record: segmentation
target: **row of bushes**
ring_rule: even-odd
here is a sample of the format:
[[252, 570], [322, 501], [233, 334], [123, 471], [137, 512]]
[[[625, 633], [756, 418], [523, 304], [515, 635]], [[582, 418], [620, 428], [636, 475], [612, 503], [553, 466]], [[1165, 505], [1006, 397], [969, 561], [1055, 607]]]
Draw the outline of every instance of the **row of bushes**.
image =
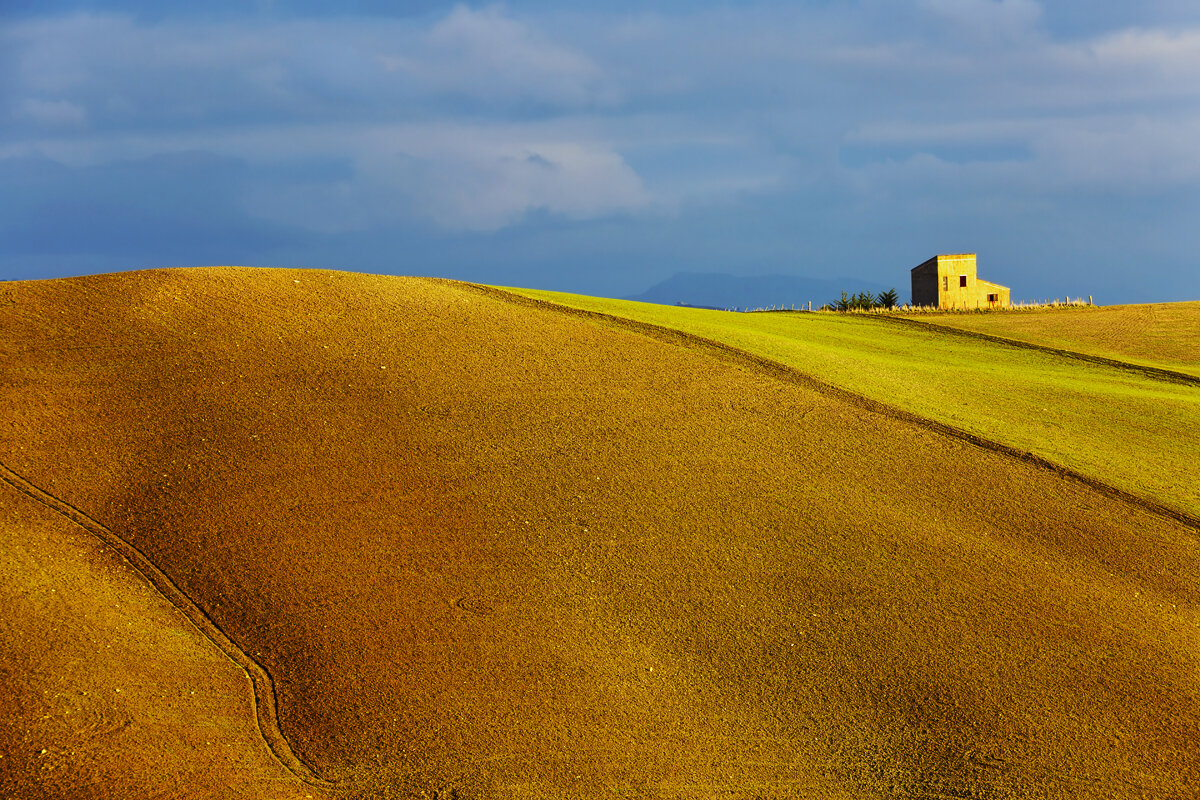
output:
[[822, 307], [822, 310], [831, 311], [847, 311], [883, 309], [893, 309], [899, 305], [899, 297], [896, 289], [892, 288], [877, 295], [870, 292], [861, 292], [850, 296], [843, 290], [839, 299]]
[[972, 308], [941, 308], [937, 306], [923, 306], [901, 305], [896, 295], [896, 289], [892, 289], [874, 296], [867, 292], [850, 295], [843, 291], [839, 300], [821, 307], [821, 311], [889, 311], [893, 310], [911, 314], [916, 313], [982, 313], [1056, 310], [1070, 308], [1096, 308], [1091, 298], [1071, 298], [1036, 301], [1018, 301], [1002, 307], [983, 306]]

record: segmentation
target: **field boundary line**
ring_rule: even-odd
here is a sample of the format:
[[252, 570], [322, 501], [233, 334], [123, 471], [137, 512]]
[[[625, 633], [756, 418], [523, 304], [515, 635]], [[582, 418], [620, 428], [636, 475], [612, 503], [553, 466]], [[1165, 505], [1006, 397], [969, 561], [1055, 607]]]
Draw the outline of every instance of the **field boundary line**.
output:
[[464, 287], [506, 302], [570, 315], [627, 329], [667, 343], [707, 350], [728, 362], [753, 368], [780, 381], [803, 386], [826, 396], [834, 397], [858, 408], [938, 433], [1055, 473], [1060, 477], [1085, 485], [1101, 494], [1181, 524], [1200, 533], [1200, 517], [1127, 491], [1040, 456], [937, 421], [835, 385], [794, 368], [718, 341], [668, 327], [528, 297], [487, 285], [433, 278], [427, 280]]
[[124, 558], [159, 594], [184, 615], [193, 626], [246, 674], [252, 686], [252, 702], [260, 735], [276, 761], [305, 784], [328, 789], [336, 788], [337, 782], [320, 778], [296, 756], [278, 725], [274, 683], [268, 672], [228, 637], [214, 621], [164, 573], [137, 548], [80, 509], [43, 490], [0, 462], [0, 480], [20, 493], [45, 506], [87, 531]]
[[1137, 373], [1153, 379], [1178, 384], [1200, 387], [1200, 377], [1177, 371], [1129, 362], [1071, 350], [1053, 347], [971, 330], [962, 329], [923, 320], [885, 315], [862, 315], [866, 318], [871, 318], [885, 322], [918, 327], [940, 333], [996, 343], [1022, 349], [1032, 350]]

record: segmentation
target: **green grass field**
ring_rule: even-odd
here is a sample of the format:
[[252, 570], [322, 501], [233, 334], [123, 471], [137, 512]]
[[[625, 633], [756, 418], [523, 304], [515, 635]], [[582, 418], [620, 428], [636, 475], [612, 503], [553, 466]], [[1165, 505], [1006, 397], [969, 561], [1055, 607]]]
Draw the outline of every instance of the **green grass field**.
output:
[[1152, 304], [1063, 308], [1027, 313], [922, 315], [921, 321], [1006, 338], [1200, 376], [1200, 301]]
[[[894, 323], [865, 316], [797, 313], [740, 313], [676, 307], [531, 290], [511, 290], [528, 297], [671, 328], [728, 344], [793, 368], [843, 388], [1045, 458], [1113, 486], [1194, 515], [1200, 515], [1200, 482], [1195, 479], [1195, 466], [1200, 457], [1200, 391], [1193, 387], [1171, 384], [1118, 369]], [[1089, 313], [1063, 319], [1091, 319]]]

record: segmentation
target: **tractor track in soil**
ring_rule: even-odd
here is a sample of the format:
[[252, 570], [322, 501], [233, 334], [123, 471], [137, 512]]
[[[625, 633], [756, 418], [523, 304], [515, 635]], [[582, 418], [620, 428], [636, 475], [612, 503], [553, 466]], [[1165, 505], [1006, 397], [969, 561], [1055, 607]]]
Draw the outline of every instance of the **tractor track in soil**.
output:
[[164, 599], [181, 612], [196, 629], [244, 672], [251, 683], [253, 705], [259, 733], [275, 760], [298, 779], [306, 784], [324, 789], [336, 789], [339, 783], [319, 777], [296, 756], [278, 724], [276, 695], [273, 680], [267, 671], [244, 651], [164, 573], [136, 547], [80, 509], [40, 488], [0, 462], [0, 479], [18, 492], [43, 505], [87, 531], [123, 557]]

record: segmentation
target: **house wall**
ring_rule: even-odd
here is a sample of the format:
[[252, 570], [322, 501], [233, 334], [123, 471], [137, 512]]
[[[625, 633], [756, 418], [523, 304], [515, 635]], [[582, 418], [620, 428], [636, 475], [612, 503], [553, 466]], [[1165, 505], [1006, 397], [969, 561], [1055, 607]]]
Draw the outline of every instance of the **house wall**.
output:
[[915, 306], [937, 306], [939, 302], [938, 288], [937, 257], [935, 256], [915, 268], [911, 272], [911, 304]]
[[[912, 292], [912, 304], [918, 306], [931, 306], [943, 309], [970, 309], [992, 307], [1006, 307], [1010, 305], [1010, 291], [1007, 287], [978, 279], [976, 254], [945, 254], [935, 256], [911, 270]], [[995, 303], [988, 303], [987, 294], [995, 294], [999, 296]]]
[[[950, 309], [961, 309], [974, 308], [978, 306], [977, 266], [975, 254], [953, 254], [936, 256], [938, 274], [939, 308]], [[966, 276], [965, 286], [960, 286], [960, 276]]]
[[[982, 280], [978, 280], [980, 307], [1007, 307], [1011, 306], [1010, 289], [1008, 287]], [[998, 300], [993, 303], [988, 302], [987, 298], [989, 294], [998, 294]]]
[[[951, 254], [934, 256], [911, 271], [912, 289], [912, 304], [918, 306], [932, 306], [940, 308], [975, 308], [978, 300], [975, 254]], [[966, 276], [966, 286], [960, 286], [960, 276]]]

